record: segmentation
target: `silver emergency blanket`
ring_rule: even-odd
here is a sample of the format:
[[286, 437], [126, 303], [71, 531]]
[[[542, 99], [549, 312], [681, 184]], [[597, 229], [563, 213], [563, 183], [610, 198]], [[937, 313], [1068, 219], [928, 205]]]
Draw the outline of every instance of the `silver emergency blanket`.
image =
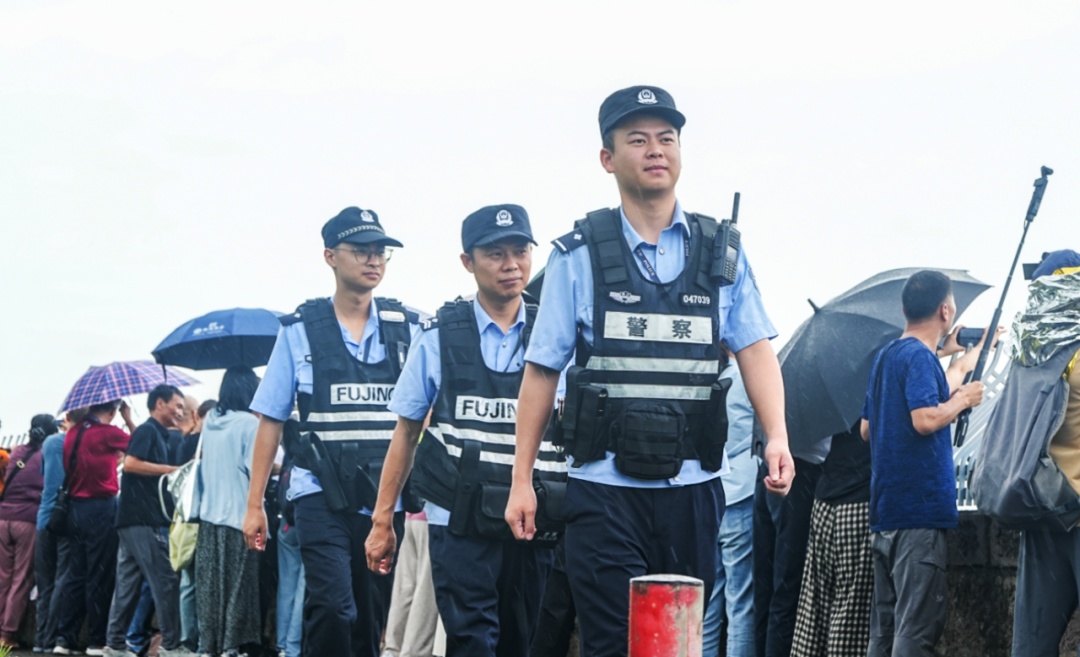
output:
[[1025, 367], [1038, 366], [1048, 361], [1061, 349], [1074, 344], [1080, 337], [1080, 271], [1064, 275], [1040, 277], [1029, 285], [1029, 293], [1026, 311], [1017, 314], [1012, 326], [1013, 348], [1012, 356], [1015, 364]]

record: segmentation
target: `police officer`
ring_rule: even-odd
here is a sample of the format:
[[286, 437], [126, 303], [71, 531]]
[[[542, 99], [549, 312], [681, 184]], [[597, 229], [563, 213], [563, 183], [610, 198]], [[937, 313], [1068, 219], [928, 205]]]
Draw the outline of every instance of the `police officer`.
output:
[[740, 250], [729, 271], [714, 266], [713, 248], [722, 233], [714, 220], [682, 210], [674, 191], [681, 170], [680, 131], [686, 120], [668, 93], [656, 87], [636, 86], [612, 93], [600, 107], [601, 165], [616, 178], [622, 207], [590, 213], [571, 233], [557, 240], [546, 270], [538, 318], [528, 352], [519, 401], [513, 488], [505, 516], [518, 539], [534, 538], [536, 501], [531, 474], [561, 370], [576, 353], [576, 366], [568, 370], [562, 426], [571, 465], [566, 494], [566, 567], [580, 623], [582, 654], [588, 657], [626, 655], [629, 578], [650, 573], [684, 574], [703, 579], [707, 597], [715, 577], [716, 537], [725, 502], [719, 477], [727, 466], [722, 443], [726, 434], [719, 340], [724, 337], [736, 355], [751, 400], [767, 434], [768, 490], [784, 494], [795, 475], [784, 422], [783, 388], [778, 362], [769, 341], [776, 333], [767, 316], [745, 255]]
[[[474, 300], [459, 299], [444, 305], [427, 327], [410, 356], [389, 409], [400, 415], [385, 465], [371, 531], [366, 545], [369, 568], [388, 573], [400, 531], [391, 527], [394, 505], [416, 456], [411, 482], [420, 496], [426, 498], [432, 568], [437, 604], [447, 636], [447, 657], [527, 657], [543, 594], [543, 588], [554, 558], [551, 542], [516, 542], [502, 517], [510, 488], [517, 395], [536, 308], [522, 297], [530, 276], [533, 237], [526, 211], [518, 205], [487, 206], [467, 216], [462, 227], [462, 264], [475, 278], [479, 290]], [[567, 469], [561, 453], [545, 440], [530, 475], [529, 485], [561, 498]], [[422, 441], [418, 441], [429, 410], [433, 414]]]
[[[373, 576], [365, 566], [362, 544], [370, 528], [370, 510], [374, 505], [379, 471], [394, 425], [385, 410], [413, 336], [419, 334], [419, 316], [393, 299], [372, 296], [384, 273], [393, 248], [403, 245], [386, 235], [375, 212], [350, 206], [328, 221], [322, 229], [325, 262], [333, 270], [336, 284], [334, 296], [305, 302], [294, 314], [284, 317], [267, 369], [250, 409], [262, 415], [255, 444], [244, 534], [249, 547], [262, 551], [267, 539], [267, 520], [263, 507], [265, 488], [285, 426], [295, 404], [299, 406], [300, 432], [285, 431], [285, 448], [295, 464], [286, 498], [293, 504], [305, 575], [304, 654], [311, 657], [330, 655], [376, 657], [388, 611], [391, 581]], [[391, 514], [395, 523], [403, 527], [404, 518], [396, 501]]]

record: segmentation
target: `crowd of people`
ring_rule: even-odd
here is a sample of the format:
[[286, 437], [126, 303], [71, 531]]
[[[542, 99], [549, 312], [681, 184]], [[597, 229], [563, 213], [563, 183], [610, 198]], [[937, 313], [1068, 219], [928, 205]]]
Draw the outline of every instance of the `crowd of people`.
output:
[[[932, 655], [945, 621], [945, 531], [958, 526], [950, 424], [983, 399], [983, 384], [963, 381], [977, 357], [958, 343], [950, 278], [932, 269], [913, 274], [896, 300], [907, 322], [903, 334], [876, 354], [860, 420], [838, 435], [788, 445], [781, 371], [769, 339], [775, 337], [744, 250], [728, 226], [682, 208], [675, 197], [684, 116], [662, 88], [638, 86], [614, 92], [600, 107], [601, 164], [617, 183], [621, 207], [590, 213], [554, 242], [539, 301], [527, 294], [535, 242], [527, 211], [515, 203], [483, 206], [462, 221], [460, 265], [474, 278], [476, 290], [427, 316], [392, 298], [374, 296], [397, 242], [371, 209], [347, 208], [322, 226], [323, 258], [334, 275], [334, 295], [306, 302], [285, 318], [262, 380], [246, 366], [227, 369], [217, 399], [201, 403], [166, 383], [148, 393], [149, 420], [137, 427], [122, 400], [32, 420], [28, 443], [10, 454], [0, 508], [0, 642], [12, 646], [36, 582], [36, 652], [145, 655], [153, 622], [161, 633], [157, 654], [395, 657], [565, 657], [575, 628], [584, 657], [627, 655], [629, 579], [656, 572], [702, 579], [707, 597], [703, 655], [740, 657]], [[1078, 465], [1080, 385], [1074, 385], [1053, 456]], [[1047, 573], [1025, 558], [1063, 547], [1042, 535], [1024, 539], [1022, 590]], [[173, 485], [185, 467], [198, 473], [194, 509], [174, 508]], [[1039, 273], [1067, 277], [1080, 265], [1078, 258]], [[1074, 550], [1061, 566], [1070, 582], [1079, 571]], [[1017, 619], [1030, 617], [1029, 598], [1017, 597]], [[1072, 614], [1075, 592], [1053, 613]], [[1013, 655], [1043, 655], [1020, 646]]]

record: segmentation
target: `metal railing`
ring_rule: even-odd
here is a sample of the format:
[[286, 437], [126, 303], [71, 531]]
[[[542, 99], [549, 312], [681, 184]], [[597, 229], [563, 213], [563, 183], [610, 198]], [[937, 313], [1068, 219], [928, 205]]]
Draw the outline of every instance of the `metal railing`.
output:
[[990, 417], [1003, 389], [1011, 367], [1011, 347], [1003, 338], [993, 353], [993, 358], [986, 367], [982, 379], [986, 389], [983, 402], [972, 410], [966, 441], [960, 448], [955, 448], [953, 454], [956, 477], [956, 496], [958, 508], [963, 511], [977, 510], [970, 488], [971, 475], [980, 450], [983, 436]]

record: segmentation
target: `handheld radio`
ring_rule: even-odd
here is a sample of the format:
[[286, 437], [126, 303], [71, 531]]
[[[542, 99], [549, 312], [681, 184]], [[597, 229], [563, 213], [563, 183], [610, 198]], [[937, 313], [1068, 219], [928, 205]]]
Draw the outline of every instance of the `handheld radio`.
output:
[[736, 228], [740, 199], [740, 193], [735, 191], [731, 219], [726, 219], [720, 222], [714, 239], [713, 252], [713, 261], [711, 271], [712, 276], [719, 279], [721, 285], [733, 285], [736, 279], [737, 265], [741, 239], [740, 231]]

